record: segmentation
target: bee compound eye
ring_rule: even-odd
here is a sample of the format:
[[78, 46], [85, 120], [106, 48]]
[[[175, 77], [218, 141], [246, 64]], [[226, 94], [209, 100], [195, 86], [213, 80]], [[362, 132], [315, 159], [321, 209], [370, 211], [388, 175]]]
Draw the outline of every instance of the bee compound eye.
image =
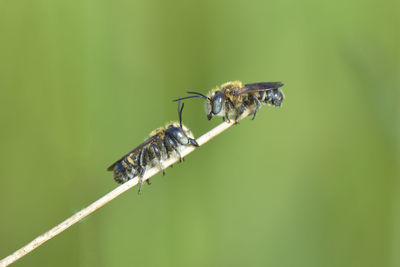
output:
[[172, 127], [167, 130], [167, 131], [172, 137], [180, 143], [180, 144], [185, 145], [189, 144], [189, 140], [185, 133], [180, 129], [175, 127]]
[[223, 96], [222, 92], [218, 91], [215, 94], [213, 99], [212, 100], [212, 113], [215, 115], [221, 112], [223, 103]]

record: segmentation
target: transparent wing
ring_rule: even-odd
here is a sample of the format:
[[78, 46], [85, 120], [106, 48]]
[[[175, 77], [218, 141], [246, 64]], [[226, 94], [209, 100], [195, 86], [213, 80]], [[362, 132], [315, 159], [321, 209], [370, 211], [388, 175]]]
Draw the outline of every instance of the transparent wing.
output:
[[267, 82], [263, 83], [257, 83], [247, 84], [242, 88], [238, 91], [238, 93], [239, 95], [253, 92], [258, 92], [267, 91], [279, 88], [283, 86], [284, 84], [280, 82]]

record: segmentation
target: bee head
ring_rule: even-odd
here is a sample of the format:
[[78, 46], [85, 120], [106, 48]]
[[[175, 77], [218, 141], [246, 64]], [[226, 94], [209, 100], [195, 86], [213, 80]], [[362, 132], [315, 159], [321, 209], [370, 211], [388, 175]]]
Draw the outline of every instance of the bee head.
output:
[[191, 91], [187, 91], [188, 94], [192, 94], [192, 96], [189, 96], [180, 98], [173, 100], [174, 102], [192, 98], [204, 98], [206, 101], [206, 106], [205, 104], [206, 112], [207, 116], [209, 120], [213, 117], [212, 116], [216, 115], [222, 110], [223, 96], [222, 92], [218, 91], [213, 92], [211, 96], [211, 97], [206, 96], [198, 92]]
[[184, 145], [193, 145], [197, 147], [199, 146], [195, 139], [194, 140], [192, 132], [184, 125], [181, 125], [177, 123], [174, 123], [169, 125], [166, 131], [166, 134], [174, 138], [179, 144]]
[[172, 123], [165, 128], [167, 128], [166, 133], [168, 135], [172, 137], [179, 143], [182, 145], [188, 145], [190, 144], [198, 147], [199, 146], [196, 141], [193, 137], [193, 135], [189, 129], [182, 123], [182, 114], [184, 106], [184, 102], [181, 107], [181, 102], [179, 98], [178, 103], [178, 108], [179, 124], [177, 123]]

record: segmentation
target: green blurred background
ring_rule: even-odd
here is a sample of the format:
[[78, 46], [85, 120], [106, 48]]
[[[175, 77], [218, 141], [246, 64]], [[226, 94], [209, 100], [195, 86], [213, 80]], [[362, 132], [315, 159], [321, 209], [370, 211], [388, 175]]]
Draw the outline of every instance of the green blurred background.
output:
[[[244, 82], [283, 81], [286, 98], [282, 108], [263, 107], [254, 121], [246, 119], [187, 157], [185, 162], [167, 170], [167, 176], [156, 175], [151, 186], [144, 185], [144, 194], [139, 196], [134, 188], [17, 262], [15, 266], [338, 266], [400, 266], [399, 116], [400, 6], [399, 1], [255, 1], [39, 1], [0, 1], [0, 8], [0, 258], [3, 258], [117, 186], [106, 168], [123, 154], [142, 142], [152, 130], [177, 117], [175, 104], [170, 101], [190, 89], [204, 92], [229, 80], [240, 80]], [[219, 118], [207, 122], [202, 101], [193, 100], [185, 108], [184, 121], [197, 137], [221, 122]]]

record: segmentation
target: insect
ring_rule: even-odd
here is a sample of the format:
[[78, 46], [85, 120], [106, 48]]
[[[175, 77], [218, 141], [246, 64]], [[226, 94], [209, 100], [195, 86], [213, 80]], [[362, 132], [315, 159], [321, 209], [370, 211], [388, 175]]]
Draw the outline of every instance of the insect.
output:
[[252, 119], [254, 119], [258, 110], [261, 106], [261, 104], [268, 104], [273, 106], [280, 107], [284, 98], [283, 92], [279, 88], [283, 86], [283, 83], [279, 82], [266, 82], [247, 84], [243, 85], [243, 83], [239, 81], [231, 81], [233, 82], [228, 82], [210, 91], [207, 96], [199, 92], [189, 91], [187, 93], [193, 96], [182, 97], [173, 101], [179, 101], [191, 98], [204, 98], [206, 101], [206, 110], [208, 121], [214, 116], [222, 116], [224, 120], [230, 121], [232, 118], [237, 124], [239, 117], [247, 110], [251, 111], [248, 113], [253, 115]]
[[[168, 124], [163, 128], [159, 128], [150, 133], [149, 137], [140, 145], [127, 154], [110, 166], [107, 170], [114, 172], [114, 180], [119, 183], [124, 183], [133, 178], [139, 175], [139, 189], [138, 193], [140, 193], [143, 182], [143, 177], [147, 169], [152, 167], [158, 165], [165, 175], [163, 161], [173, 155], [177, 155], [181, 162], [183, 159], [179, 151], [184, 147], [190, 145], [198, 147], [198, 144], [194, 138], [192, 133], [186, 126], [182, 124], [182, 112], [185, 104], [181, 104], [179, 100], [178, 109], [179, 122], [172, 122]], [[145, 181], [149, 184], [149, 179]]]

